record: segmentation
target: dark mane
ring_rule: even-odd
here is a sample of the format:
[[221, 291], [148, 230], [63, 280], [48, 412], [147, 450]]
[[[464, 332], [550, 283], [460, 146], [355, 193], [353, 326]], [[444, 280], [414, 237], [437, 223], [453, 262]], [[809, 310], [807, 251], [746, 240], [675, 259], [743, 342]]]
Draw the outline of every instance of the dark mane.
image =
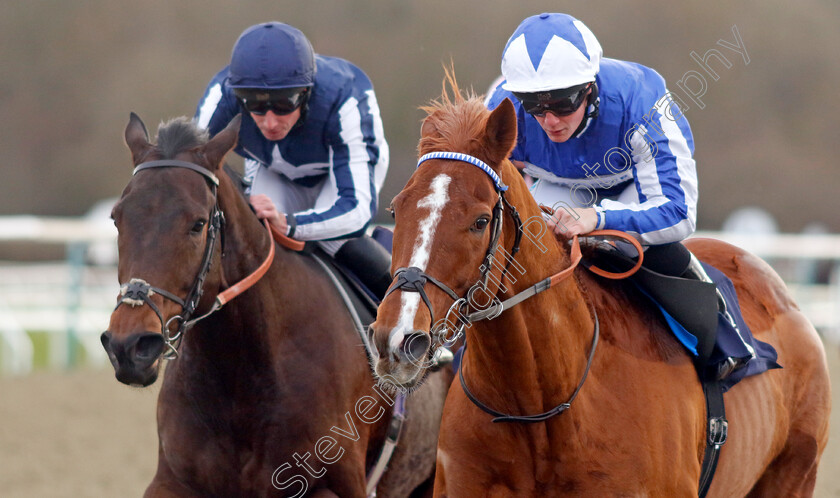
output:
[[200, 146], [207, 143], [209, 136], [207, 131], [197, 127], [193, 119], [184, 116], [175, 118], [160, 124], [157, 135], [157, 147], [163, 159], [169, 159], [173, 158], [180, 152]]
[[[423, 134], [418, 145], [418, 153], [422, 155], [432, 151], [445, 150], [469, 153], [475, 153], [479, 152], [489, 112], [483, 104], [483, 99], [471, 90], [464, 92], [459, 88], [452, 68], [446, 68], [441, 97], [420, 108], [428, 114], [424, 120], [423, 129]], [[451, 91], [453, 96], [450, 97], [447, 85]], [[432, 129], [435, 133], [425, 133]]]

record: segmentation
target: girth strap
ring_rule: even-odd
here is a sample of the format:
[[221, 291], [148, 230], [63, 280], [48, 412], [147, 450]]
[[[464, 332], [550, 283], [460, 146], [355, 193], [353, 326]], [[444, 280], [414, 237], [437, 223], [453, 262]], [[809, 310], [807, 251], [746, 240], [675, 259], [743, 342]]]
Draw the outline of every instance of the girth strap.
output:
[[384, 474], [399, 442], [405, 419], [405, 394], [399, 392], [396, 397], [391, 419], [389, 423], [384, 441], [379, 454], [373, 466], [367, 474], [366, 478], [367, 482], [366, 488], [367, 498], [376, 498], [376, 487]]
[[707, 429], [706, 446], [703, 459], [699, 484], [699, 497], [702, 498], [706, 496], [716, 470], [721, 448], [727, 439], [728, 423], [725, 417], [725, 410], [722, 386], [719, 380], [702, 380], [702, 384], [706, 401], [707, 413]]

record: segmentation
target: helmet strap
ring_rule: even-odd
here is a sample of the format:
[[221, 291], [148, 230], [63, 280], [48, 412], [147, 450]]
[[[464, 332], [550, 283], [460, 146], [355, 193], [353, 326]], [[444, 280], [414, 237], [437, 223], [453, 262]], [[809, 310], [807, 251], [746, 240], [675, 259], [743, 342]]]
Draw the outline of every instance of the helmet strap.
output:
[[311, 95], [314, 90], [314, 85], [306, 93], [303, 97], [303, 101], [300, 107], [300, 114], [299, 118], [293, 126], [292, 130], [302, 127], [307, 116], [309, 109], [309, 102]]
[[[600, 102], [597, 82], [592, 82], [591, 90], [587, 98], [587, 102], [586, 104], [587, 110], [580, 124], [570, 138], [574, 138], [580, 135], [588, 127], [590, 118], [591, 119], [597, 118], [599, 114], [599, 106]], [[593, 107], [591, 111], [588, 110], [590, 106]]]

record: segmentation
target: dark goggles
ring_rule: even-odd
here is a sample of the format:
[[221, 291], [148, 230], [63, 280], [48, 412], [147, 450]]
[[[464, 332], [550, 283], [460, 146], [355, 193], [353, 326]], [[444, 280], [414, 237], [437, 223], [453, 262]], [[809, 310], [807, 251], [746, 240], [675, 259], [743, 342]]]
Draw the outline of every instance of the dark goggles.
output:
[[294, 88], [272, 90], [239, 88], [234, 89], [235, 94], [243, 108], [250, 113], [261, 116], [270, 111], [277, 115], [287, 115], [292, 113], [301, 107], [306, 100], [309, 89], [308, 87], [298, 87]]
[[514, 94], [521, 104], [524, 110], [529, 114], [536, 117], [541, 117], [545, 116], [546, 112], [551, 112], [559, 116], [566, 116], [571, 114], [578, 110], [583, 103], [592, 84], [593, 83], [589, 82], [569, 88], [531, 93], [522, 93], [514, 92]]

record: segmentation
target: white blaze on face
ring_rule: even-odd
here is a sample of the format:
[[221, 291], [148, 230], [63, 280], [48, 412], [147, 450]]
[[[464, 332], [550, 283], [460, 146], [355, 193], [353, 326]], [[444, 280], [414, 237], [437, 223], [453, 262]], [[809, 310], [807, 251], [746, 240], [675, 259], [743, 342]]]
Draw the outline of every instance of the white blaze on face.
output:
[[[428, 216], [419, 223], [419, 231], [409, 263], [409, 267], [416, 267], [425, 272], [429, 259], [434, 232], [440, 219], [443, 208], [448, 200], [448, 188], [452, 178], [447, 175], [441, 174], [432, 180], [430, 193], [419, 201], [417, 205], [418, 209], [429, 209]], [[421, 298], [419, 293], [413, 292], [402, 292], [400, 313], [397, 325], [392, 332], [389, 342], [392, 349], [398, 348], [404, 338], [403, 331], [414, 329], [413, 323]]]

